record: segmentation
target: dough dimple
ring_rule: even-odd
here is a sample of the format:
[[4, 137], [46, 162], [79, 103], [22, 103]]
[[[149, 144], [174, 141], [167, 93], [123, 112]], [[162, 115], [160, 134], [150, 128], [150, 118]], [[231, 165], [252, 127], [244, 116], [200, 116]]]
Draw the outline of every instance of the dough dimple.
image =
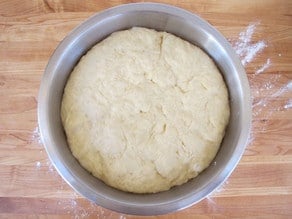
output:
[[110, 186], [126, 191], [137, 193], [152, 193], [167, 190], [176, 185], [181, 185], [196, 176], [208, 166], [215, 156], [220, 146], [229, 118], [229, 111], [228, 92], [221, 74], [212, 60], [199, 48], [171, 34], [144, 28], [136, 27], [131, 29], [114, 33], [96, 45], [83, 56], [70, 75], [64, 91], [61, 110], [61, 117], [71, 151], [83, 167]]

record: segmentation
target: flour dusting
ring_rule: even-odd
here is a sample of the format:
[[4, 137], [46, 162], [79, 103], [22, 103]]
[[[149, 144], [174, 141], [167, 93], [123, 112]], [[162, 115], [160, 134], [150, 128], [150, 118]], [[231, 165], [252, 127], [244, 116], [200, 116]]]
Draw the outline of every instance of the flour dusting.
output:
[[265, 41], [263, 40], [257, 41], [259, 42], [252, 43], [252, 36], [253, 36], [257, 26], [259, 25], [259, 22], [255, 22], [257, 23], [252, 23], [247, 27], [245, 31], [244, 31], [239, 34], [239, 38], [234, 44], [233, 42], [233, 47], [238, 55], [240, 56], [241, 60], [241, 61], [244, 66], [252, 61], [256, 55], [264, 49], [267, 45]]
[[[292, 99], [288, 99], [283, 106], [280, 101], [274, 101], [279, 97], [280, 97], [286, 93], [292, 91], [292, 80], [288, 81], [288, 83], [284, 84], [279, 88], [277, 88], [279, 83], [283, 83], [283, 80], [285, 80], [281, 74], [274, 74], [270, 76], [267, 80], [262, 83], [262, 79], [258, 80], [262, 75], [272, 64], [271, 58], [267, 58], [265, 62], [260, 67], [250, 74], [249, 80], [251, 89], [254, 93], [250, 94], [253, 101], [252, 109], [253, 115], [253, 124], [256, 120], [262, 122], [260, 126], [255, 130], [253, 126], [248, 140], [248, 145], [252, 144], [257, 137], [257, 132], [265, 132], [268, 125], [267, 121], [268, 121], [275, 111], [279, 111], [286, 110], [292, 108]], [[238, 40], [232, 43], [233, 47], [235, 51], [239, 56], [244, 67], [245, 65], [252, 62], [257, 55], [264, 50], [267, 46], [267, 41], [263, 39], [256, 42], [252, 42], [252, 38], [256, 30], [256, 28], [259, 24], [259, 22], [255, 22], [248, 25], [246, 29], [239, 34]], [[207, 203], [211, 208], [220, 209], [218, 205], [212, 197], [216, 196], [219, 193], [224, 192], [224, 187], [228, 184], [228, 180], [222, 186], [206, 198]], [[282, 55], [280, 52], [278, 55], [280, 58]], [[267, 77], [262, 78], [266, 79]], [[270, 105], [273, 104], [273, 107]]]
[[265, 64], [262, 65], [255, 73], [256, 75], [261, 73], [265, 71], [265, 70], [271, 66], [271, 62], [270, 58], [268, 58]]
[[42, 144], [42, 142], [40, 134], [39, 127], [37, 126], [32, 133], [31, 140], [32, 142], [36, 142], [37, 144], [41, 146]]
[[[254, 120], [260, 120], [262, 121], [261, 126], [258, 127], [257, 130], [254, 130], [254, 133], [259, 132], [264, 132], [267, 130], [268, 124], [268, 120], [272, 117], [275, 112], [284, 111], [292, 107], [292, 100], [290, 99], [283, 103], [279, 98], [289, 92], [291, 93], [292, 89], [292, 80], [291, 80], [287, 83], [283, 85], [279, 88], [275, 89], [277, 82], [278, 84], [282, 78], [283, 81], [283, 77], [279, 74], [275, 76], [270, 77], [269, 81], [264, 84], [260, 88], [256, 87], [252, 87], [252, 89], [256, 89], [258, 93], [259, 92], [266, 92], [270, 91], [275, 90], [274, 92], [262, 98], [258, 98], [258, 99], [253, 105], [253, 116]], [[273, 104], [272, 108], [271, 104]]]
[[[272, 75], [266, 83], [262, 84], [258, 87], [252, 84], [251, 83], [251, 88], [253, 91], [254, 89], [256, 93], [255, 94], [260, 95], [261, 93], [269, 91], [273, 89], [275, 89], [275, 84], [278, 83], [281, 78], [281, 75], [277, 74], [278, 75]], [[287, 91], [287, 84], [279, 89], [274, 93], [263, 98], [259, 98], [258, 100], [254, 102], [252, 106], [254, 114], [254, 116], [257, 115], [257, 111], [255, 110], [254, 109], [259, 106], [262, 107], [266, 107], [268, 102], [270, 102], [270, 99], [273, 97], [277, 97], [284, 93], [286, 89]], [[256, 77], [255, 78], [251, 78], [251, 82], [253, 82], [254, 79], [258, 79]], [[251, 96], [254, 96], [254, 93], [253, 95]], [[253, 98], [254, 100], [254, 97]]]
[[288, 84], [282, 87], [276, 92], [273, 94], [272, 93], [272, 97], [275, 97], [273, 98], [281, 96], [282, 94], [288, 91], [292, 91], [292, 81], [291, 81], [287, 83]]
[[[258, 22], [254, 22], [249, 24], [245, 29], [245, 30], [239, 33], [239, 38], [235, 41], [231, 41], [234, 49], [237, 55], [239, 55], [239, 56], [244, 67], [245, 66], [249, 63], [253, 61], [257, 54], [258, 54], [264, 50], [267, 46], [267, 44], [265, 40], [261, 40], [254, 42], [253, 42], [252, 38], [255, 33], [257, 27], [260, 23], [259, 20]], [[265, 64], [263, 64], [258, 70], [257, 68], [256, 72], [252, 75], [255, 76], [259, 74], [262, 73], [271, 66], [271, 60], [272, 59], [268, 58]], [[247, 144], [249, 145], [254, 141], [255, 137], [253, 132], [253, 128], [252, 126], [251, 130]], [[254, 107], [261, 104], [266, 105], [266, 102], [263, 100], [259, 100], [258, 102], [253, 105], [253, 116], [255, 112], [257, 115], [260, 111], [254, 112]], [[254, 99], [254, 95], [252, 93], [251, 96], [252, 100]], [[266, 85], [271, 87], [273, 86], [271, 83], [270, 85]], [[252, 88], [251, 86], [252, 90], [255, 90]], [[259, 92], [258, 90], [255, 92]]]

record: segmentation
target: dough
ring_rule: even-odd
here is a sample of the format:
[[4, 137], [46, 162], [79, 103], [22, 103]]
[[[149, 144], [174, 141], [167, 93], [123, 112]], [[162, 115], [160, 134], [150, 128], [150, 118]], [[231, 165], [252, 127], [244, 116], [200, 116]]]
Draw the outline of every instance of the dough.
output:
[[135, 27], [131, 29], [114, 33], [104, 40], [96, 45], [83, 56], [71, 74], [65, 88], [62, 102], [61, 115], [63, 124], [71, 151], [83, 167], [107, 184], [120, 190], [137, 193], [152, 193], [167, 190], [176, 185], [180, 185], [195, 177], [208, 166], [215, 156], [220, 146], [229, 118], [229, 106], [227, 89], [220, 73], [213, 61], [199, 48], [171, 34], [144, 28]]

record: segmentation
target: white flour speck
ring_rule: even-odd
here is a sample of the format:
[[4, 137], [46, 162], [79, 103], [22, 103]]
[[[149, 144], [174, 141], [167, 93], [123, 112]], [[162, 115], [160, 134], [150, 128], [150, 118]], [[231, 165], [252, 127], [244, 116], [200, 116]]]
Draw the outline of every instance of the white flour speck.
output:
[[244, 31], [239, 34], [239, 38], [233, 45], [234, 48], [236, 52], [240, 57], [241, 61], [244, 66], [252, 61], [257, 54], [258, 53], [262, 51], [266, 46], [267, 48], [266, 42], [263, 40], [259, 41], [255, 43], [252, 43], [252, 37], [256, 28], [259, 23], [260, 22], [255, 22], [257, 23], [252, 23], [247, 27], [245, 31]]
[[32, 135], [31, 140], [33, 141], [31, 142], [35, 142], [39, 145], [42, 145], [42, 141], [40, 135], [39, 127], [36, 127], [33, 132]]
[[276, 92], [273, 94], [272, 95], [273, 98], [278, 97], [284, 93], [288, 91], [292, 91], [292, 82], [291, 80], [288, 84], [282, 87]]
[[270, 67], [271, 63], [271, 62], [270, 58], [268, 58], [265, 64], [262, 65], [261, 68], [258, 69], [255, 73], [256, 75], [261, 73], [265, 71], [266, 69]]
[[55, 173], [56, 172], [53, 165], [49, 159], [48, 159], [46, 163], [46, 164], [48, 167], [48, 172], [53, 173]]
[[284, 109], [288, 109], [292, 108], [292, 99], [289, 99], [287, 103], [284, 105]]
[[38, 161], [37, 163], [36, 161], [36, 168], [39, 169], [40, 169], [41, 165], [42, 164]]
[[280, 53], [277, 55], [280, 57], [283, 55]]

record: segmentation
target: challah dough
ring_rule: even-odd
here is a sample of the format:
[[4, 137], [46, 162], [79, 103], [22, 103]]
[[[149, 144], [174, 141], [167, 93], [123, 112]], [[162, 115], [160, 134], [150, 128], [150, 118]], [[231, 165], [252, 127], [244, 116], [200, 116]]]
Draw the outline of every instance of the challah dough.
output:
[[167, 190], [176, 185], [180, 185], [195, 177], [209, 165], [215, 156], [220, 146], [229, 118], [229, 107], [228, 92], [220, 72], [210, 57], [199, 48], [171, 34], [144, 28], [134, 27], [134, 28], [114, 33], [96, 45], [83, 56], [71, 74], [65, 87], [61, 110], [61, 117], [71, 151], [83, 167], [107, 184], [120, 190], [137, 193], [152, 193]]

